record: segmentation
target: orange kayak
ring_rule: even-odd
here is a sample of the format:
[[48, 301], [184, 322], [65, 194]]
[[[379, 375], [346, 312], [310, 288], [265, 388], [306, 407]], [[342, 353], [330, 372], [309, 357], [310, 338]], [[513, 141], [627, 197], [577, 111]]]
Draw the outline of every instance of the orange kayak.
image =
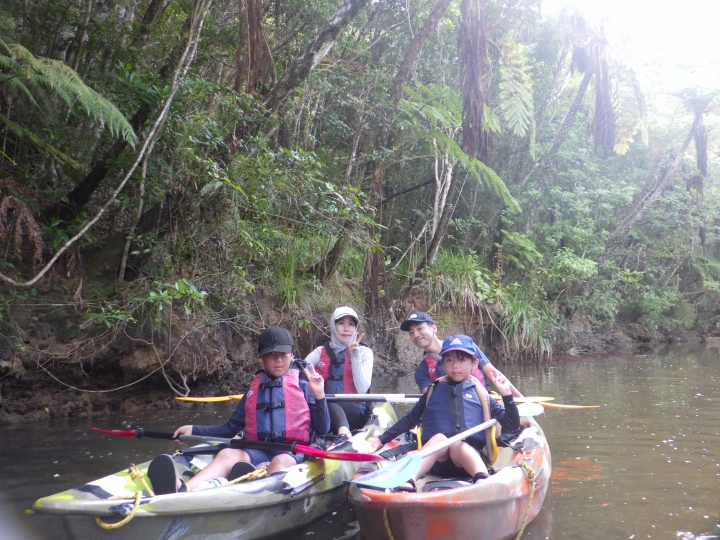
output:
[[[503, 540], [516, 537], [519, 531], [537, 516], [542, 506], [549, 484], [551, 472], [551, 458], [549, 446], [542, 430], [533, 418], [523, 417], [522, 422], [525, 428], [512, 444], [517, 450], [502, 447], [494, 466], [496, 472], [487, 479], [474, 484], [458, 480], [448, 481], [428, 475], [417, 482], [418, 493], [388, 492], [359, 487], [355, 484], [350, 484], [349, 499], [354, 506], [363, 536], [366, 540], [434, 540], [451, 538], [455, 540]], [[361, 475], [376, 469], [374, 465], [361, 468]], [[532, 483], [527, 479], [530, 474], [534, 477]]]

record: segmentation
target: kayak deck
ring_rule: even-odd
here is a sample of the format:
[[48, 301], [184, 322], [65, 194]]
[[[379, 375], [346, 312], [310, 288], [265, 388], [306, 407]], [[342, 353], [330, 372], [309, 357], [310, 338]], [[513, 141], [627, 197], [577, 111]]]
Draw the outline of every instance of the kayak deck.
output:
[[[39, 499], [32, 508], [36, 512], [61, 516], [67, 539], [111, 537], [115, 539], [147, 538], [200, 539], [212, 535], [213, 539], [236, 538], [251, 539], [268, 537], [306, 524], [331, 510], [345, 499], [347, 489], [343, 482], [352, 478], [361, 463], [321, 459], [311, 459], [288, 469], [257, 479], [200, 491], [151, 496], [141, 478], [126, 469], [75, 488]], [[397, 420], [390, 404], [377, 404], [373, 415], [363, 430], [332, 450], [370, 452], [366, 439], [379, 434]], [[211, 454], [174, 457], [176, 471], [181, 474], [201, 469], [213, 460]], [[106, 523], [117, 522], [132, 514], [132, 518], [126, 525], [114, 530], [101, 529], [94, 521], [96, 516]], [[146, 475], [150, 460], [136, 467], [142, 476]], [[139, 491], [140, 496], [136, 505], [136, 495]]]
[[[511, 445], [520, 451], [501, 447], [495, 466], [496, 473], [476, 484], [455, 480], [449, 485], [457, 487], [435, 491], [425, 491], [443, 479], [428, 475], [417, 482], [418, 493], [409, 493], [368, 489], [351, 484], [349, 498], [355, 509], [363, 536], [367, 540], [395, 539], [422, 540], [452, 539], [457, 540], [504, 540], [513, 537], [540, 512], [548, 487], [551, 471], [551, 459], [549, 446], [542, 430], [532, 418], [523, 417], [524, 429]], [[361, 471], [370, 473], [376, 467], [365, 465]], [[532, 485], [528, 480], [528, 474], [533, 476]]]

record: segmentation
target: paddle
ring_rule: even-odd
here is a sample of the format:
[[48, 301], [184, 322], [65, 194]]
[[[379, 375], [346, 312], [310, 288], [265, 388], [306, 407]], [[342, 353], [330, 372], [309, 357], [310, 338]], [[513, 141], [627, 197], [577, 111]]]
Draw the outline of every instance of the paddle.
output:
[[544, 406], [538, 403], [522, 403], [517, 405], [519, 416], [526, 416], [524, 417], [533, 416], [541, 415], [544, 411]]
[[[423, 394], [326, 394], [327, 400], [337, 402], [347, 401], [354, 402], [360, 401], [365, 402], [380, 402], [403, 403], [416, 402]], [[211, 397], [176, 397], [175, 400], [194, 402], [218, 402], [236, 400], [242, 400], [243, 394], [223, 396]], [[556, 398], [539, 396], [540, 397], [517, 397], [513, 400], [517, 403], [542, 403], [554, 400]], [[501, 396], [491, 394], [491, 396], [497, 400], [502, 400]], [[571, 406], [574, 407], [583, 407], [581, 406]]]
[[443, 443], [424, 448], [418, 452], [361, 477], [350, 481], [358, 486], [381, 490], [388, 489], [393, 489], [406, 482], [418, 471], [424, 458], [448, 447], [455, 443], [496, 424], [497, 420], [493, 419], [446, 439]]
[[[265, 441], [253, 441], [242, 439], [235, 439], [190, 435], [181, 435], [177, 438], [184, 442], [190, 442], [220, 444], [233, 448], [249, 448], [293, 452], [319, 458], [344, 461], [356, 461], [360, 462], [371, 461], [383, 461], [382, 457], [374, 454], [354, 452], [341, 452], [327, 451], [296, 443], [285, 443]], [[135, 430], [109, 430], [93, 427], [94, 431], [120, 437], [134, 437], [139, 439], [144, 437], [174, 440], [173, 433], [146, 431], [142, 428]]]

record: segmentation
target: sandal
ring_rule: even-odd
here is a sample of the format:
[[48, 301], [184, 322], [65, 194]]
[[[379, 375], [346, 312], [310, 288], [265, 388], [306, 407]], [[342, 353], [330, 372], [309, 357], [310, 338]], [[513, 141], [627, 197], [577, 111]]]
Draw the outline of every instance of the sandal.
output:
[[148, 467], [147, 474], [156, 495], [161, 495], [174, 493], [178, 493], [178, 480], [174, 463], [170, 455], [164, 454], [153, 459]]
[[245, 461], [241, 461], [234, 464], [230, 472], [227, 477], [227, 481], [232, 481], [236, 479], [251, 473], [255, 471], [256, 467], [249, 462]]
[[402, 484], [394, 489], [395, 492], [401, 492], [416, 493], [417, 489], [414, 479], [411, 479], [406, 482]]
[[485, 472], [478, 472], [473, 476], [472, 483], [476, 483], [489, 477], [489, 474]]

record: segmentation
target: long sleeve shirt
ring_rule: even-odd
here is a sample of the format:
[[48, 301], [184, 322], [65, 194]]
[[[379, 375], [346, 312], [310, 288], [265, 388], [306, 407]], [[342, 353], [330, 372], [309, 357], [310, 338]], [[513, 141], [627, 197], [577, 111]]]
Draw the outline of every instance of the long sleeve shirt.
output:
[[[410, 411], [400, 420], [379, 436], [380, 441], [384, 444], [415, 427], [420, 424], [423, 413], [427, 406], [427, 392], [418, 401]], [[492, 418], [497, 419], [500, 425], [507, 431], [515, 431], [520, 427], [519, 414], [512, 395], [507, 396], [503, 396], [504, 407], [497, 403], [494, 399], [490, 399], [490, 410]], [[448, 424], [450, 424], [450, 414], [448, 410]], [[484, 440], [484, 434], [477, 437]], [[467, 426], [468, 429], [474, 426]]]

